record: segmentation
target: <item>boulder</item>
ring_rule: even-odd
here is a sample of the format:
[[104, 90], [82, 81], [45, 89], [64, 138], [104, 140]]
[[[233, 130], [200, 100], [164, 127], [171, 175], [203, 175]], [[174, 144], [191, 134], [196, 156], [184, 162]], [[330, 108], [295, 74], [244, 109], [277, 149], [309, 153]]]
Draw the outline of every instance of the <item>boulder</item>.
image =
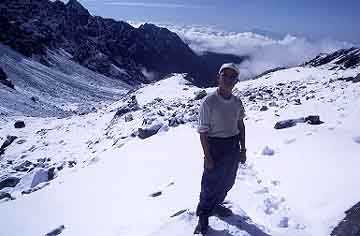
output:
[[275, 124], [274, 128], [277, 129], [282, 129], [291, 127], [295, 126], [297, 122], [296, 121], [292, 119], [288, 119], [288, 120], [279, 121]]
[[66, 226], [62, 225], [58, 227], [46, 234], [45, 236], [56, 236], [62, 233], [62, 231], [66, 228], [64, 227]]
[[16, 199], [12, 197], [10, 193], [4, 192], [0, 192], [0, 200], [4, 199], [8, 199], [13, 200]]
[[138, 132], [137, 136], [142, 139], [145, 139], [152, 136], [156, 134], [163, 125], [162, 123], [157, 123], [157, 124], [150, 126], [152, 127], [146, 128], [140, 128], [139, 127]]
[[331, 233], [331, 236], [359, 236], [360, 234], [360, 202], [359, 202], [351, 208], [349, 210], [345, 211], [346, 217], [335, 227]]
[[352, 81], [353, 83], [357, 83], [360, 82], [360, 74], [358, 74]]
[[5, 152], [5, 148], [6, 148], [13, 143], [16, 138], [17, 140], [17, 137], [15, 136], [7, 136], [7, 138], [4, 142], [0, 148], [0, 156]]
[[7, 75], [4, 70], [0, 67], [0, 81], [8, 80], [7, 79]]
[[305, 119], [305, 123], [306, 122], [309, 124], [314, 125], [318, 125], [324, 123], [324, 122], [320, 120], [320, 116], [316, 115], [309, 115], [311, 116], [307, 116]]
[[126, 114], [125, 117], [125, 122], [129, 122], [133, 120], [133, 118], [132, 114]]
[[268, 107], [264, 105], [264, 107], [263, 105], [260, 109], [260, 111], [267, 111], [268, 109]]
[[14, 187], [19, 183], [20, 179], [16, 177], [8, 177], [0, 181], [0, 190], [7, 187]]
[[202, 90], [195, 92], [195, 95], [194, 100], [199, 100], [205, 97], [207, 94], [206, 90]]
[[25, 125], [24, 121], [16, 121], [14, 125], [15, 128], [24, 128], [25, 126]]

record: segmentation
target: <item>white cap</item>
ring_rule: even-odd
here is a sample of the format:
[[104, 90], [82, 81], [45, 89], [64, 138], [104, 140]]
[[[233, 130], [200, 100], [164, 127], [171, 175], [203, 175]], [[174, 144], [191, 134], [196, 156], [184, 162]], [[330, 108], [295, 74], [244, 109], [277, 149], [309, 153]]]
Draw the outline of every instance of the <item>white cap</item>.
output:
[[223, 70], [229, 68], [227, 69], [231, 69], [235, 71], [238, 75], [237, 79], [240, 80], [239, 76], [240, 72], [239, 68], [233, 63], [224, 63], [220, 68], [218, 73], [219, 73], [220, 75]]

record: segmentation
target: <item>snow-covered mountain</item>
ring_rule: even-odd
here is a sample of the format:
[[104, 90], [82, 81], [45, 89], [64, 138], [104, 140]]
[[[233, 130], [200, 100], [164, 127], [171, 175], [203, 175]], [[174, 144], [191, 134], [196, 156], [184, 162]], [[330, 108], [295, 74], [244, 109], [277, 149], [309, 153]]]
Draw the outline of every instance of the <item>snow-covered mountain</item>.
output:
[[[38, 0], [27, 1], [19, 0], [2, 0], [0, 4], [0, 42], [28, 57], [33, 57], [43, 64], [48, 66], [47, 50], [64, 50], [72, 56], [72, 60], [95, 72], [99, 73], [105, 76], [120, 80], [131, 85], [137, 85], [159, 79], [171, 73], [189, 73], [197, 85], [206, 86], [215, 84], [209, 83], [208, 78], [213, 75], [221, 64], [226, 62], [228, 55], [216, 54], [216, 59], [198, 55], [175, 33], [166, 28], [146, 23], [136, 29], [126, 22], [94, 16], [76, 0], [69, 0], [66, 4], [60, 1]], [[233, 56], [233, 60], [239, 63], [243, 61], [243, 56]], [[125, 73], [113, 69], [114, 67], [121, 68]]]
[[[195, 129], [198, 109], [202, 96], [215, 88], [209, 88], [204, 91], [189, 82], [184, 74], [174, 74], [166, 79], [146, 85], [121, 97], [118, 101], [98, 107], [92, 112], [82, 115], [73, 115], [65, 118], [12, 116], [3, 117], [0, 121], [0, 163], [1, 168], [0, 187], [0, 235], [14, 236], [25, 235], [191, 235], [196, 222], [194, 211], [198, 198], [202, 168], [202, 150]], [[209, 218], [212, 228], [211, 235], [222, 235], [323, 236], [328, 235], [349, 236], [345, 229], [356, 228], [356, 223], [334, 229], [345, 216], [344, 212], [359, 201], [359, 178], [360, 128], [358, 124], [360, 95], [360, 83], [354, 78], [359, 78], [360, 67], [355, 65], [348, 68], [333, 68], [332, 63], [319, 66], [308, 65], [274, 71], [255, 80], [240, 82], [234, 91], [243, 101], [246, 111], [248, 162], [240, 167], [235, 185], [228, 197], [228, 203], [236, 215], [227, 219]], [[14, 81], [15, 87], [22, 80], [13, 75], [24, 73], [29, 66], [23, 58], [17, 66], [5, 65], [6, 72], [11, 71], [9, 78], [18, 78]], [[122, 95], [131, 89], [109, 83], [99, 87], [97, 93]], [[90, 72], [79, 69], [60, 74], [68, 80], [74, 78], [70, 74]], [[47, 70], [37, 65], [31, 67], [33, 72], [48, 74]], [[15, 121], [23, 121], [26, 127], [14, 128]], [[55, 54], [54, 59], [62, 60], [66, 57]], [[319, 116], [320, 122], [315, 121], [308, 116]], [[95, 98], [86, 93], [90, 101]], [[17, 122], [16, 127], [22, 127], [21, 122]], [[50, 86], [49, 80], [43, 80]]]
[[[94, 111], [106, 101], [114, 101], [119, 99], [132, 89], [133, 87], [117, 79], [113, 79], [92, 71], [71, 60], [71, 56], [64, 51], [48, 51], [47, 56], [50, 66], [46, 66], [30, 58], [27, 58], [4, 45], [0, 44], [0, 66], [6, 75], [8, 80], [13, 84], [13, 88], [0, 83], [0, 116], [17, 115], [39, 117], [63, 117], [75, 114], [86, 113], [92, 110]], [[114, 66], [113, 70], [121, 70]]]

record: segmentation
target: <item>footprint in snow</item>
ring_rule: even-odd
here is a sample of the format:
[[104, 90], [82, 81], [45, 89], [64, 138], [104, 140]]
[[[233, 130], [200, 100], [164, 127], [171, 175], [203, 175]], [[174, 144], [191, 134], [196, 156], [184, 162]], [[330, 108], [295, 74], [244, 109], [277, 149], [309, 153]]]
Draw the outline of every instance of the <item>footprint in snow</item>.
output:
[[290, 139], [286, 139], [284, 142], [284, 144], [290, 144], [296, 141], [296, 138], [292, 138]]
[[275, 211], [279, 210], [280, 206], [284, 201], [285, 203], [285, 198], [283, 197], [279, 198], [272, 196], [274, 197], [267, 198], [265, 199], [263, 203], [264, 203], [264, 211], [267, 215], [271, 215], [271, 214], [275, 213]]
[[267, 146], [265, 146], [262, 151], [261, 154], [265, 156], [273, 156], [275, 153], [275, 151], [269, 147]]
[[358, 144], [360, 144], [360, 136], [357, 136], [353, 138], [354, 142]]

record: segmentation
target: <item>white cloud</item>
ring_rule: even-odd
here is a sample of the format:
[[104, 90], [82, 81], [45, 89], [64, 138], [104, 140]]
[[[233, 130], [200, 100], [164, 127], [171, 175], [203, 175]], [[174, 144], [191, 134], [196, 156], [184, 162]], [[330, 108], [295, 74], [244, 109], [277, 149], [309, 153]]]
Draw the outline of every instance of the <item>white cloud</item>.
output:
[[185, 27], [166, 25], [171, 30], [175, 32], [195, 51], [200, 54], [206, 51], [235, 54], [241, 56], [246, 55], [250, 56], [250, 60], [243, 63], [240, 66], [243, 70], [245, 77], [250, 77], [261, 73], [266, 70], [278, 67], [299, 65], [321, 53], [328, 53], [343, 48], [347, 48], [353, 46], [349, 43], [327, 39], [312, 41], [305, 38], [301, 38], [289, 35], [280, 40], [276, 40], [265, 36], [249, 32], [236, 33], [232, 32], [222, 32], [210, 27], [189, 26]]

